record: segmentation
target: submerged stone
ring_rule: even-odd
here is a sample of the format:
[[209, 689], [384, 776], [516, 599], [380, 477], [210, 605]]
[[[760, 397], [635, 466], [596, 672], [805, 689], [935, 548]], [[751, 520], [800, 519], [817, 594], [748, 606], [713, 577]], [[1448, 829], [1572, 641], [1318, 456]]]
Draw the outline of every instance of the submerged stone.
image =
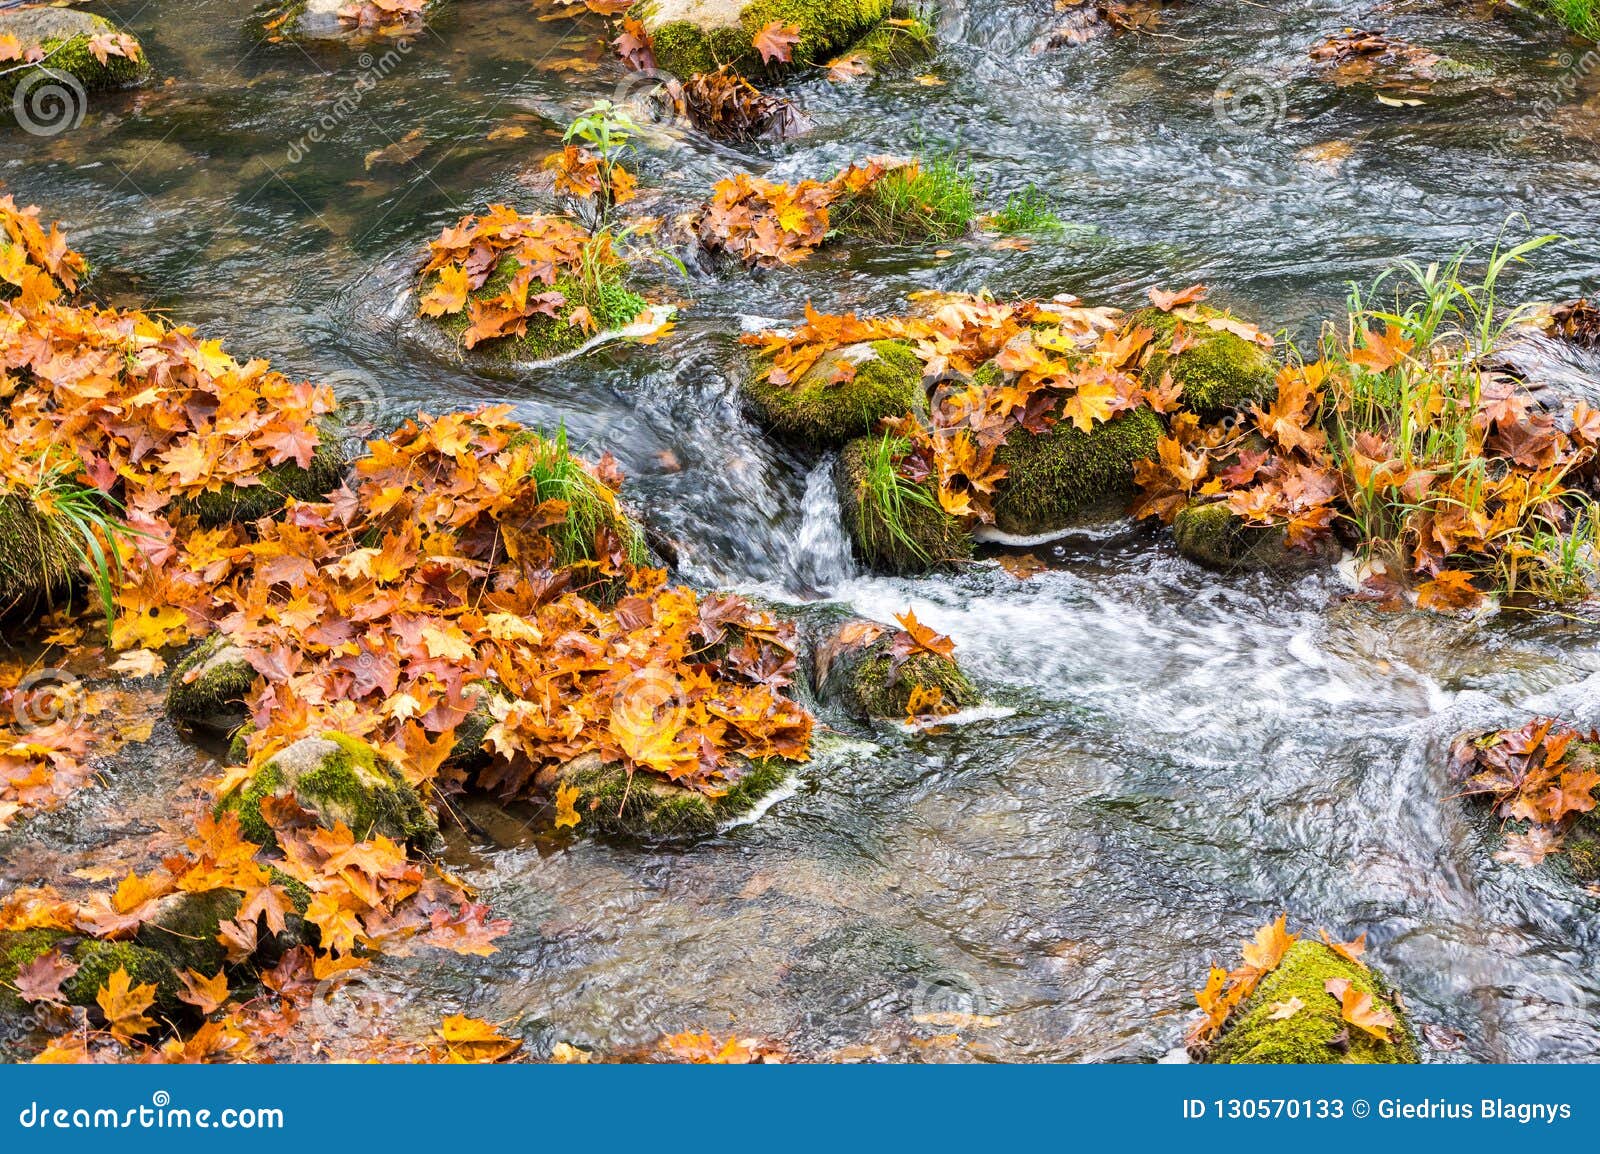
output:
[[[1233, 333], [1208, 327], [1204, 321], [1225, 316], [1220, 310], [1196, 304], [1183, 309], [1199, 319], [1186, 322], [1173, 313], [1149, 307], [1134, 314], [1129, 323], [1131, 327], [1145, 326], [1155, 330], [1142, 378], [1148, 387], [1157, 387], [1168, 372], [1182, 388], [1180, 403], [1209, 421], [1254, 403], [1263, 403], [1274, 394], [1277, 363], [1270, 351]], [[1186, 346], [1175, 357], [1170, 351], [1181, 324]]]
[[557, 771], [557, 783], [580, 790], [574, 806], [581, 819], [577, 829], [649, 843], [695, 839], [712, 835], [731, 822], [747, 816], [786, 781], [789, 773], [787, 763], [777, 759], [754, 761], [731, 759], [741, 774], [722, 797], [713, 798], [642, 770], [634, 773], [593, 753], [578, 757]]
[[864, 57], [874, 72], [881, 73], [910, 66], [931, 58], [937, 50], [937, 42], [933, 29], [921, 19], [909, 17], [903, 20], [881, 23], [850, 46], [849, 55]]
[[285, 797], [292, 793], [301, 806], [315, 813], [326, 827], [343, 821], [359, 842], [380, 834], [396, 841], [426, 846], [438, 837], [437, 819], [418, 793], [388, 761], [379, 758], [365, 742], [333, 730], [293, 743], [260, 766], [250, 778], [219, 800], [217, 810], [237, 813], [244, 836], [260, 845], [275, 845], [275, 836], [261, 815], [261, 802], [266, 796]]
[[258, 674], [239, 649], [220, 633], [214, 633], [185, 656], [173, 669], [168, 688], [166, 710], [173, 719], [190, 727], [220, 734], [236, 731], [247, 719], [245, 699]]
[[874, 570], [900, 575], [916, 575], [971, 558], [974, 548], [972, 537], [963, 523], [944, 510], [930, 484], [913, 482], [899, 475], [892, 466], [893, 438], [866, 437], [850, 442], [841, 452], [833, 472], [844, 525], [858, 556]]
[[[0, 67], [0, 115], [65, 126], [66, 117], [82, 111], [74, 94], [67, 94], [72, 104], [61, 104], [49, 91], [53, 81], [59, 89], [61, 76], [72, 78], [87, 93], [130, 85], [144, 78], [149, 70], [147, 57], [135, 39], [133, 51], [127, 56], [108, 54], [103, 64], [88, 47], [93, 37], [122, 35], [121, 30], [101, 16], [60, 7], [32, 7], [0, 11], [0, 37], [13, 36], [19, 41], [25, 57], [34, 49], [44, 54], [36, 64], [20, 68], [15, 62]], [[13, 102], [19, 90], [22, 98]]]
[[819, 65], [842, 51], [892, 14], [892, 0], [644, 0], [632, 10], [651, 35], [654, 56], [659, 67], [685, 78], [697, 73], [713, 73], [726, 63], [748, 76], [771, 71], [754, 44], [756, 34], [773, 21], [799, 28], [800, 41], [792, 47], [792, 65]]
[[797, 383], [776, 385], [767, 379], [770, 362], [760, 361], [742, 389], [753, 418], [767, 431], [816, 447], [833, 447], [871, 432], [881, 419], [926, 411], [922, 362], [906, 342], [885, 340], [847, 346], [825, 354]]
[[[1404, 1010], [1380, 975], [1370, 969], [1345, 959], [1321, 942], [1302, 940], [1292, 945], [1276, 968], [1263, 979], [1253, 994], [1235, 1013], [1209, 1053], [1207, 1061], [1224, 1064], [1413, 1064], [1419, 1057]], [[1342, 1019], [1340, 1003], [1324, 987], [1328, 979], [1346, 979], [1355, 990], [1372, 996], [1374, 1007], [1391, 1009], [1399, 1024], [1390, 1030], [1391, 1040], [1387, 1043]], [[1297, 998], [1304, 1004], [1289, 1017], [1274, 1018], [1275, 1007]]]
[[[349, 5], [352, 0], [277, 0], [258, 8], [251, 21], [252, 32], [259, 38], [270, 40], [315, 41], [333, 41], [347, 39], [372, 32], [370, 28], [362, 29], [356, 23], [339, 19], [339, 11]], [[425, 7], [425, 16], [430, 16], [445, 5], [446, 0], [429, 0]]]
[[816, 647], [814, 678], [819, 700], [860, 721], [905, 718], [913, 692], [937, 690], [939, 703], [957, 710], [976, 706], [982, 699], [976, 687], [952, 659], [922, 651], [911, 656], [896, 666], [891, 651], [895, 629], [869, 621], [844, 622]]
[[199, 893], [179, 892], [160, 899], [138, 930], [135, 939], [136, 943], [161, 955], [177, 970], [191, 969], [203, 975], [213, 975], [223, 968], [227, 959], [227, 950], [217, 938], [221, 923], [235, 918], [242, 903], [241, 895], [232, 889], [216, 889]]
[[1325, 566], [1337, 562], [1342, 550], [1333, 538], [1324, 538], [1312, 549], [1298, 549], [1289, 547], [1283, 526], [1254, 526], [1232, 513], [1224, 502], [1192, 504], [1179, 511], [1172, 526], [1179, 553], [1199, 564], [1221, 571], [1259, 570], [1288, 571]]
[[995, 461], [1008, 469], [994, 503], [995, 527], [1003, 533], [1030, 536], [1066, 530], [1090, 515], [1113, 509], [1119, 512], [1134, 490], [1133, 463], [1154, 456], [1164, 427], [1150, 408], [1142, 407], [1081, 431], [1069, 421], [1060, 420], [1038, 436], [1018, 427], [995, 453]]

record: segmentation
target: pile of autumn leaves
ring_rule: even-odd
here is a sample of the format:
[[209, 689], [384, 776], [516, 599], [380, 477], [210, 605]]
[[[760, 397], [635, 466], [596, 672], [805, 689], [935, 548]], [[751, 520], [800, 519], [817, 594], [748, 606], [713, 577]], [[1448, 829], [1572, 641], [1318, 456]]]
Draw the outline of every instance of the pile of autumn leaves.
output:
[[1516, 730], [1503, 730], [1463, 737], [1452, 749], [1452, 767], [1466, 794], [1487, 798], [1498, 816], [1521, 827], [1506, 834], [1504, 847], [1495, 854], [1497, 860], [1530, 867], [1541, 863], [1550, 854], [1558, 851], [1575, 820], [1597, 808], [1594, 790], [1600, 780], [1600, 731], [1582, 732], [1555, 719], [1535, 717]]
[[751, 267], [774, 268], [801, 262], [813, 254], [830, 233], [830, 208], [843, 198], [862, 195], [891, 172], [915, 175], [916, 163], [872, 157], [849, 166], [827, 182], [804, 180], [792, 185], [742, 174], [717, 182], [712, 196], [697, 216], [696, 228], [700, 241], [708, 251], [730, 253]]
[[[782, 693], [796, 665], [791, 630], [736, 598], [701, 598], [635, 562], [609, 459], [591, 469], [492, 410], [416, 420], [370, 446], [347, 482], [322, 502], [289, 502], [282, 518], [205, 527], [184, 500], [208, 489], [255, 484], [266, 466], [309, 466], [336, 405], [327, 388], [292, 382], [259, 361], [242, 364], [189, 331], [145, 314], [67, 303], [84, 266], [57, 232], [7, 201], [0, 202], [8, 249], [28, 256], [4, 277], [18, 295], [0, 303], [0, 368], [11, 411], [0, 442], [11, 491], [45, 455], [71, 452], [79, 483], [124, 509], [129, 531], [101, 543], [121, 561], [111, 644], [143, 655], [142, 669], [159, 673], [162, 650], [220, 630], [260, 674], [247, 702], [253, 724], [246, 761], [213, 785], [218, 797], [295, 740], [333, 730], [363, 741], [425, 795], [440, 799], [473, 783], [510, 797], [549, 793], [553, 770], [586, 752], [716, 797], [738, 778], [745, 758], [806, 758], [812, 718]], [[240, 913], [222, 931], [230, 962], [245, 963], [283, 930], [293, 908], [283, 875], [312, 894], [302, 920], [316, 929], [317, 948], [297, 944], [259, 978], [267, 994], [230, 1002], [224, 973], [191, 976], [190, 999], [206, 1023], [187, 1038], [145, 1047], [153, 991], [116, 977], [101, 995], [105, 1031], [78, 1022], [50, 1057], [222, 1058], [294, 1052], [290, 1028], [311, 989], [382, 952], [415, 944], [482, 954], [505, 929], [460, 885], [381, 835], [360, 841], [342, 824], [323, 829], [291, 799], [262, 803], [276, 848], [243, 841], [235, 817], [201, 818], [188, 854], [82, 902], [46, 890], [12, 893], [0, 909], [0, 931], [42, 928], [107, 939], [130, 938], [166, 898], [226, 889], [241, 895]], [[87, 743], [72, 728], [10, 731], [0, 763], [0, 805], [57, 800], [26, 788], [39, 775], [80, 778]], [[447, 1056], [515, 1048], [467, 1019], [447, 1022], [435, 1051]], [[54, 950], [28, 971], [31, 1001], [53, 1005], [73, 963]], [[458, 725], [477, 707], [494, 715], [484, 746], [450, 765]], [[617, 709], [640, 679], [667, 690], [674, 709], [641, 717]], [[601, 509], [589, 534], [558, 557], [555, 539], [576, 500]], [[566, 794], [559, 824], [582, 821]], [[541, 491], [540, 476], [567, 478], [560, 491]], [[476, 238], [462, 241], [462, 265], [473, 265]]]

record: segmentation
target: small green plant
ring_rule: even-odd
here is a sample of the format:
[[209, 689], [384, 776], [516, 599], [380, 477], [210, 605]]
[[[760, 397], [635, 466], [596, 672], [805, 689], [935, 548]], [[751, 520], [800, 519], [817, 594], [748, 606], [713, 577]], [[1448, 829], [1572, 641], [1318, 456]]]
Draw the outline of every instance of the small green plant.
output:
[[887, 434], [871, 443], [865, 458], [863, 514], [861, 518], [864, 543], [873, 555], [896, 553], [908, 555], [925, 565], [941, 559], [930, 556], [925, 545], [908, 526], [909, 517], [919, 508], [938, 513], [937, 502], [929, 490], [901, 476], [897, 464], [910, 450], [909, 442], [903, 438]]
[[1575, 32], [1591, 39], [1600, 39], [1600, 4], [1595, 0], [1545, 0], [1546, 7], [1560, 20]]
[[860, 233], [896, 243], [924, 240], [941, 241], [953, 239], [968, 231], [976, 211], [977, 196], [975, 182], [962, 163], [953, 156], [943, 155], [909, 164], [885, 174], [863, 191], [839, 201], [831, 212], [837, 230]]
[[631, 198], [636, 178], [622, 166], [623, 157], [634, 150], [633, 140], [643, 131], [626, 111], [606, 100], [600, 100], [593, 105], [569, 125], [563, 136], [563, 144], [578, 144], [587, 148], [598, 164], [597, 218], [593, 223], [593, 231], [608, 227], [617, 206]]
[[1021, 192], [1012, 194], [1001, 211], [995, 214], [994, 222], [999, 231], [1007, 235], [1022, 234], [1040, 234], [1063, 231], [1065, 227], [1064, 223], [1049, 207], [1044, 192], [1031, 183]]
[[122, 570], [118, 541], [136, 533], [120, 516], [122, 505], [113, 497], [76, 479], [83, 468], [80, 461], [63, 453], [50, 453], [40, 460], [38, 475], [26, 494], [43, 519], [64, 529], [64, 540], [82, 566], [88, 571], [109, 630], [115, 619], [115, 584], [120, 581]]

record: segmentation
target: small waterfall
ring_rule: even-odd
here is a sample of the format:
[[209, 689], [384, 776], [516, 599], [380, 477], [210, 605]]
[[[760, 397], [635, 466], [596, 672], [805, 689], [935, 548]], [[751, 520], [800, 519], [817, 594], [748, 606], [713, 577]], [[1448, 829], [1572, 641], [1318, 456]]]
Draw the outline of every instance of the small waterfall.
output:
[[834, 457], [830, 455], [813, 467], [806, 479], [800, 527], [789, 547], [789, 569], [795, 582], [804, 590], [826, 592], [857, 575], [859, 570], [851, 551], [851, 546], [843, 527], [837, 490], [833, 478]]

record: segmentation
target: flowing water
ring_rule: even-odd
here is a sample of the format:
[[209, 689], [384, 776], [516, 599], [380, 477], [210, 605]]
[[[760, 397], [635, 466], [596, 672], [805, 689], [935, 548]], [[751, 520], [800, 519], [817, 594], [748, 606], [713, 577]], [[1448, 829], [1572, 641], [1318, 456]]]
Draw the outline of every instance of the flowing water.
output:
[[[739, 413], [737, 332], [757, 319], [792, 320], [809, 297], [822, 310], [900, 310], [906, 293], [934, 288], [1136, 304], [1147, 285], [1206, 281], [1237, 313], [1306, 338], [1342, 305], [1346, 280], [1367, 281], [1396, 258], [1438, 259], [1517, 214], [1571, 239], [1517, 281], [1521, 296], [1561, 297], [1600, 287], [1600, 63], [1542, 25], [1488, 19], [1474, 7], [1305, 1], [1171, 6], [1156, 31], [1034, 53], [1056, 16], [1045, 0], [946, 0], [937, 86], [906, 77], [836, 86], [819, 79], [790, 87], [817, 126], [800, 140], [733, 149], [663, 124], [640, 157], [645, 212], [674, 217], [731, 169], [819, 179], [861, 154], [960, 150], [994, 202], [1034, 182], [1072, 229], [1019, 253], [976, 238], [937, 254], [862, 245], [778, 274], [663, 270], [656, 291], [684, 306], [677, 333], [654, 348], [610, 348], [530, 374], [493, 376], [460, 364], [417, 329], [406, 297], [422, 244], [466, 212], [496, 200], [537, 208], [550, 196], [538, 166], [565, 122], [596, 98], [638, 93], [602, 44], [598, 20], [536, 22], [526, 0], [463, 0], [406, 50], [255, 46], [244, 36], [246, 6], [217, 0], [151, 0], [103, 8], [142, 38], [164, 82], [97, 101], [80, 127], [53, 137], [0, 134], [0, 182], [63, 223], [120, 303], [154, 304], [293, 374], [330, 379], [380, 420], [503, 401], [530, 425], [566, 424], [581, 451], [616, 455], [642, 514], [678, 542], [683, 578], [793, 600], [832, 598], [880, 620], [907, 607], [948, 635], [995, 708], [943, 733], [834, 733], [761, 820], [689, 849], [643, 851], [589, 841], [553, 845], [502, 812], [452, 844], [449, 860], [515, 928], [493, 958], [383, 958], [366, 978], [387, 1014], [426, 1024], [453, 1010], [512, 1022], [540, 1046], [559, 1040], [616, 1052], [691, 1027], [780, 1040], [799, 1055], [1151, 1061], [1175, 1050], [1205, 966], [1282, 909], [1296, 925], [1369, 935], [1372, 958], [1402, 987], [1436, 1061], [1600, 1058], [1600, 927], [1592, 897], [1543, 872], [1493, 863], [1494, 828], [1452, 795], [1442, 761], [1454, 733], [1547, 711], [1600, 724], [1600, 629], [1553, 615], [1470, 621], [1388, 615], [1345, 602], [1335, 575], [1291, 579], [1202, 573], [1157, 536], [1122, 522], [1034, 549], [1050, 569], [1024, 582], [990, 565], [952, 578], [906, 582], [865, 576], [848, 559], [825, 466], [765, 441]], [[161, 724], [74, 801], [0, 841], [0, 878], [22, 883], [161, 846], [207, 760]], [[1317, 82], [1305, 57], [1308, 44], [1349, 24], [1383, 27], [1471, 66], [1409, 108]], [[1594, 364], [1563, 364], [1563, 379], [1594, 390]]]

